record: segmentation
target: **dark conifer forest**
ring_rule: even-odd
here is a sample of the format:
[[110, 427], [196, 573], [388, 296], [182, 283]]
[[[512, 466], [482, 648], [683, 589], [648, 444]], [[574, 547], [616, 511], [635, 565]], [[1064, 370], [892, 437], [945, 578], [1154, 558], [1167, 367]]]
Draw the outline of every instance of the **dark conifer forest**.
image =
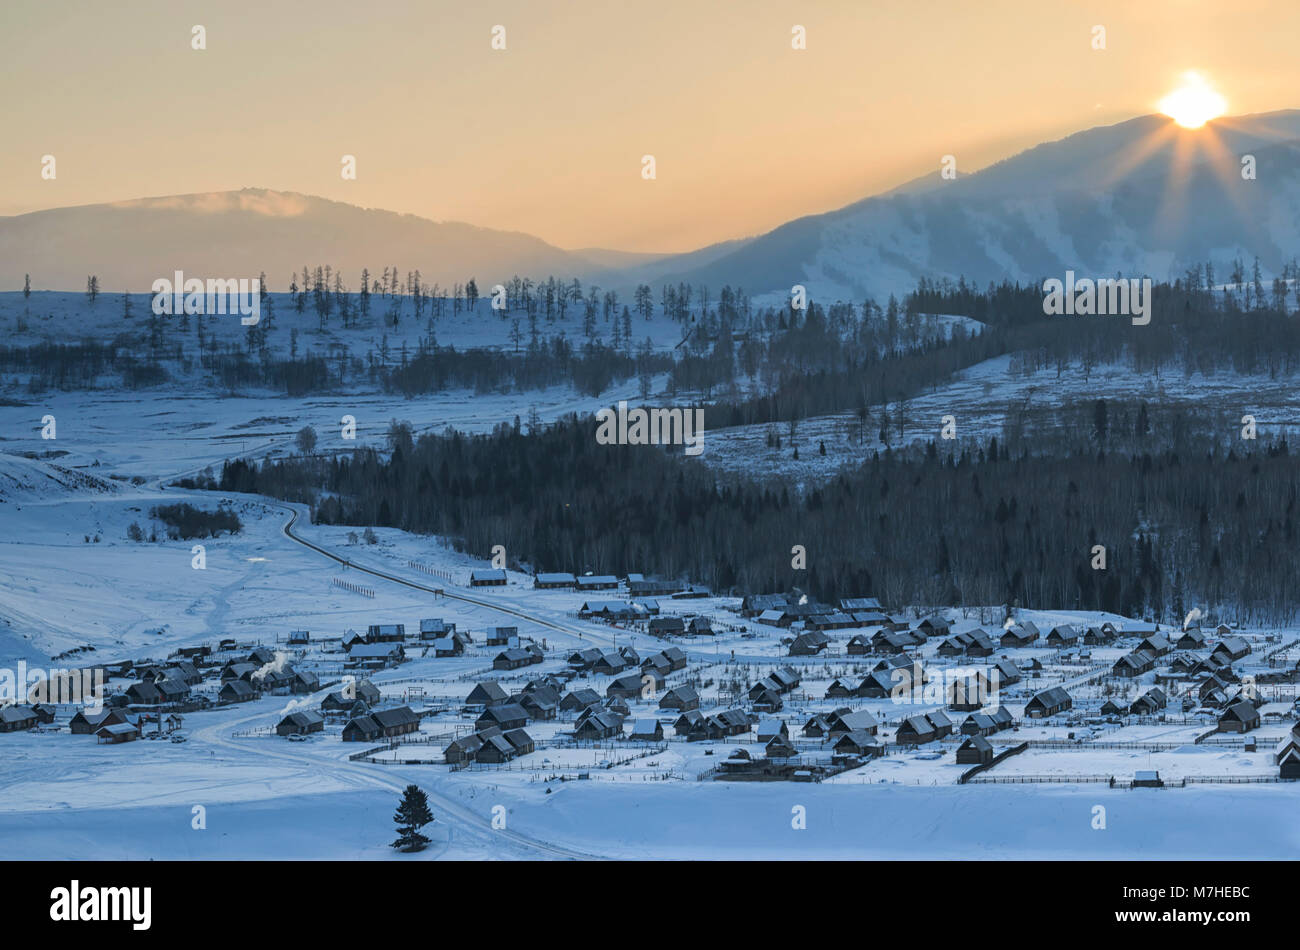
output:
[[[1216, 443], [1180, 410], [1100, 402], [1068, 409], [1031, 440], [1040, 450], [1007, 452], [994, 437], [981, 444], [940, 442], [904, 451], [875, 452], [860, 466], [800, 495], [786, 485], [719, 476], [702, 464], [657, 447], [598, 445], [592, 420], [572, 418], [533, 435], [505, 425], [489, 436], [410, 436], [398, 425], [389, 457], [368, 449], [349, 457], [304, 457], [252, 466], [240, 460], [225, 464], [217, 487], [310, 502], [318, 523], [390, 526], [452, 538], [460, 549], [482, 556], [501, 543], [514, 563], [538, 570], [658, 573], [740, 593], [798, 588], [822, 598], [869, 593], [889, 604], [992, 604], [1104, 610], [1179, 620], [1192, 606], [1223, 608], [1226, 615], [1275, 622], [1295, 613], [1300, 588], [1295, 558], [1300, 468], [1285, 443]], [[1175, 438], [1148, 439], [1148, 450], [1131, 450], [1143, 428], [1180, 434]], [[808, 550], [807, 570], [791, 570], [791, 548], [798, 543]], [[1097, 544], [1105, 548], [1105, 569], [1094, 568]]]

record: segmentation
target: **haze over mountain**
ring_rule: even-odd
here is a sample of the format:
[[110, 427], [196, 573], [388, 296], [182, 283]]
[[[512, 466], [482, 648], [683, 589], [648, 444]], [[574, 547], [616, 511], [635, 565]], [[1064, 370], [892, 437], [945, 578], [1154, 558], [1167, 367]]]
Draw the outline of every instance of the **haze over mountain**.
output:
[[287, 290], [290, 275], [325, 263], [342, 270], [350, 290], [358, 291], [363, 266], [375, 274], [395, 265], [403, 279], [407, 271], [419, 269], [424, 283], [449, 286], [475, 276], [482, 289], [516, 274], [584, 276], [607, 269], [605, 261], [562, 250], [532, 236], [356, 206], [302, 194], [250, 188], [238, 191], [159, 197], [48, 210], [0, 219], [0, 280], [6, 288], [18, 287], [29, 272], [35, 289], [74, 290], [84, 288], [87, 274], [96, 274], [104, 291], [146, 292], [156, 278], [181, 270], [191, 277], [254, 276], [264, 270], [273, 290]]
[[[513, 275], [576, 277], [623, 289], [639, 281], [684, 280], [716, 289], [726, 283], [756, 293], [785, 291], [801, 282], [819, 299], [881, 298], [911, 290], [919, 278], [1033, 281], [1072, 269], [1081, 275], [1146, 274], [1156, 278], [1175, 278], [1194, 262], [1212, 261], [1224, 276], [1231, 259], [1258, 257], [1267, 272], [1300, 254], [1300, 110], [1216, 120], [1200, 130], [1181, 129], [1165, 116], [1145, 116], [1046, 143], [968, 175], [945, 181], [936, 169], [893, 190], [834, 211], [793, 220], [760, 237], [724, 242], [681, 255], [645, 255], [603, 249], [563, 250], [533, 236], [360, 207], [316, 197], [259, 189], [155, 198], [55, 209], [0, 219], [0, 286], [17, 289], [28, 272], [35, 288], [78, 290], [94, 272], [105, 292], [148, 290], [154, 279], [179, 269], [191, 276], [253, 276], [264, 270], [273, 289], [286, 290], [289, 275], [323, 263], [342, 270], [351, 290], [358, 289], [360, 268], [419, 270], [425, 283], [447, 286], [474, 276], [482, 290]], [[1255, 156], [1255, 179], [1243, 179], [1240, 160], [1245, 153]]]

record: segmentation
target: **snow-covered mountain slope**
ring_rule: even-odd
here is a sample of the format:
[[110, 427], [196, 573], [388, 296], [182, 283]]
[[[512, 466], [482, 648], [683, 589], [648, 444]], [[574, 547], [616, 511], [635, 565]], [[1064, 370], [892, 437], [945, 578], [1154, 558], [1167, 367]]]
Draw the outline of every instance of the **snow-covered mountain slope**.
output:
[[49, 462], [8, 454], [0, 454], [0, 504], [57, 500], [64, 497], [117, 493], [120, 487], [113, 482], [84, 472], [77, 471]]
[[[979, 285], [1004, 279], [1031, 282], [1072, 269], [1083, 275], [1143, 274], [1159, 279], [1179, 277], [1188, 266], [1208, 260], [1224, 270], [1232, 258], [1258, 259], [1273, 274], [1300, 252], [1300, 110], [1219, 120], [1198, 131], [1182, 129], [1163, 116], [1147, 116], [1046, 143], [973, 174], [963, 175], [959, 155], [956, 180], [943, 180], [937, 160], [933, 174], [894, 191], [833, 212], [792, 221], [706, 266], [690, 268], [667, 277], [709, 285], [738, 284], [752, 293], [781, 290], [801, 282], [822, 299], [880, 298], [913, 290], [919, 277], [973, 280]], [[1244, 177], [1242, 162], [1246, 155], [1254, 156], [1254, 178]]]

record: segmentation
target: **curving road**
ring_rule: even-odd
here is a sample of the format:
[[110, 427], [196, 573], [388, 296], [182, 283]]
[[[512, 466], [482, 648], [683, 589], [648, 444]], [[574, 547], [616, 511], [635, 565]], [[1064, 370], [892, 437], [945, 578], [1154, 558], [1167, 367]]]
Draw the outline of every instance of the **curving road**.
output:
[[420, 591], [446, 597], [507, 614], [550, 629], [584, 639], [606, 640], [613, 643], [613, 637], [588, 630], [581, 630], [525, 612], [516, 608], [432, 587], [350, 561], [294, 533], [292, 529], [300, 513], [298, 509], [286, 503], [268, 501], [264, 503], [289, 511], [291, 518], [281, 529], [286, 537], [352, 570], [364, 573]]
[[[424, 592], [447, 597], [508, 614], [557, 631], [590, 639], [594, 634], [590, 631], [578, 631], [565, 625], [510, 607], [428, 586], [373, 568], [361, 566], [295, 534], [292, 530], [301, 512], [291, 504], [268, 501], [264, 503], [286, 510], [291, 515], [281, 530], [287, 538], [353, 570]], [[509, 830], [492, 830], [484, 827], [483, 820], [467, 808], [439, 793], [425, 789], [431, 804], [436, 806], [442, 819], [455, 819], [449, 827], [462, 829], [473, 839], [490, 849], [499, 847], [501, 837], [525, 850], [565, 859], [596, 859], [600, 856], [553, 845]], [[349, 763], [331, 763], [331, 771], [340, 770], [353, 777], [363, 777], [372, 784], [402, 792], [406, 783], [375, 772], [374, 768]], [[220, 734], [219, 729], [230, 729], [230, 723], [203, 730], [203, 738], [213, 742], [246, 751], [252, 748], [251, 744], [240, 745], [233, 740]], [[257, 752], [303, 765], [302, 758], [293, 754], [258, 748]], [[249, 720], [260, 717], [250, 715]]]

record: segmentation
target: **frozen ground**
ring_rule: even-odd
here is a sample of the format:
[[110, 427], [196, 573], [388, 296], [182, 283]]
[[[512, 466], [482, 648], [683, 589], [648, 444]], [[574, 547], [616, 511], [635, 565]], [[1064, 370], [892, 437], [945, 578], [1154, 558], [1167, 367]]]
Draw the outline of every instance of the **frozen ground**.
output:
[[[898, 750], [893, 741], [901, 718], [943, 705], [923, 692], [911, 702], [825, 699], [831, 680], [864, 676], [879, 658], [845, 655], [850, 630], [834, 631], [827, 656], [788, 659], [782, 631], [743, 620], [730, 597], [661, 601], [663, 613], [713, 618], [718, 636], [680, 641], [690, 667], [669, 677], [669, 687], [693, 679], [707, 713], [744, 703], [743, 689], [781, 665], [794, 666], [803, 680], [782, 711], [800, 755], [826, 757], [824, 744], [801, 734], [808, 718], [844, 705], [873, 712], [890, 754], [819, 784], [708, 781], [714, 767], [737, 747], [761, 755], [753, 733], [719, 742], [686, 743], [671, 734], [662, 747], [617, 741], [573, 743], [573, 713], [527, 727], [538, 748], [501, 769], [484, 765], [453, 773], [441, 760], [447, 741], [472, 729], [475, 716], [460, 707], [474, 683], [491, 679], [514, 691], [541, 674], [562, 670], [576, 648], [632, 646], [644, 657], [666, 646], [638, 624], [617, 627], [576, 616], [583, 601], [625, 599], [621, 592], [536, 591], [525, 574], [511, 572], [506, 588], [468, 588], [469, 570], [485, 565], [433, 539], [380, 528], [374, 544], [357, 543], [351, 529], [307, 524], [303, 508], [256, 497], [161, 490], [160, 484], [236, 456], [287, 453], [300, 426], [314, 425], [323, 451], [382, 442], [390, 418], [409, 420], [421, 431], [484, 431], [535, 406], [543, 421], [636, 395], [636, 380], [591, 401], [564, 389], [526, 394], [447, 393], [400, 403], [379, 393], [301, 398], [220, 397], [178, 384], [162, 392], [4, 393], [0, 401], [0, 667], [164, 658], [176, 647], [236, 638], [242, 651], [269, 644], [320, 676], [323, 690], [311, 697], [266, 696], [256, 702], [185, 714], [185, 744], [146, 740], [110, 747], [62, 729], [73, 709], [61, 708], [53, 731], [0, 734], [0, 858], [391, 858], [392, 810], [404, 785], [415, 781], [431, 795], [434, 843], [422, 858], [978, 858], [1214, 858], [1226, 853], [1270, 859], [1300, 856], [1296, 784], [1209, 785], [1134, 791], [1067, 782], [1074, 776], [1157, 770], [1166, 778], [1273, 774], [1268, 752], [1294, 719], [1286, 688], [1266, 708], [1256, 753], [1230, 741], [1194, 744], [1212, 721], [1175, 712], [1164, 722], [1088, 723], [1106, 699], [1130, 701], [1154, 682], [1151, 674], [1123, 685], [1099, 677], [1132, 643], [1065, 652], [1043, 647], [999, 652], [1022, 664], [1037, 658], [1044, 669], [998, 696], [1018, 716], [1035, 690], [1064, 684], [1075, 699], [1075, 719], [1029, 722], [991, 739], [998, 748], [1029, 740], [1031, 749], [997, 765], [993, 777], [1053, 776], [1065, 785], [957, 784], [956, 737], [918, 750]], [[411, 644], [406, 663], [372, 675], [387, 704], [407, 704], [424, 714], [418, 739], [356, 762], [347, 756], [373, 746], [342, 742], [340, 720], [306, 743], [267, 734], [288, 709], [316, 705], [345, 672], [339, 637], [374, 623], [403, 623], [413, 632], [423, 617], [443, 617], [477, 636], [465, 657], [440, 659]], [[908, 437], [931, 437], [941, 414], [955, 413], [961, 436], [1001, 426], [1001, 406], [1089, 391], [1078, 371], [1023, 377], [994, 360], [909, 407]], [[798, 464], [765, 449], [766, 427], [709, 432], [704, 462], [814, 478], [864, 451], [834, 418], [800, 422]], [[127, 540], [131, 524], [152, 530], [151, 507], [183, 500], [205, 507], [227, 502], [244, 523], [241, 534], [204, 540], [206, 569], [194, 570], [192, 542]], [[1145, 381], [1117, 374], [1106, 383], [1161, 400], [1239, 397], [1240, 378]], [[512, 625], [547, 651], [543, 665], [497, 673], [480, 634], [495, 625]], [[1296, 400], [1291, 380], [1250, 384], [1251, 407], [1267, 431]], [[507, 345], [508, 322], [440, 322], [440, 343]], [[1238, 669], [1263, 671], [1267, 653], [1300, 633], [1244, 630], [1255, 652]], [[997, 610], [950, 611], [957, 631], [1000, 626]], [[1026, 611], [1040, 627], [1117, 618], [1063, 611]], [[985, 662], [939, 658], [933, 641], [917, 652], [932, 675]], [[296, 510], [294, 534], [350, 562], [351, 569], [294, 540], [284, 529]], [[636, 700], [630, 717], [669, 719], [652, 700]], [[313, 631], [311, 648], [291, 651], [285, 637], [296, 628]], [[52, 306], [40, 338], [59, 339], [63, 316]], [[112, 298], [102, 299], [102, 333], [122, 319]], [[674, 346], [677, 325], [656, 323], [656, 346]], [[588, 675], [570, 684], [603, 692], [613, 677]], [[358, 419], [357, 442], [340, 439], [342, 414]], [[0, 327], [22, 298], [0, 294]], [[356, 569], [371, 569], [446, 593], [446, 597]], [[336, 579], [373, 589], [373, 599], [339, 588]], [[40, 438], [46, 414], [57, 418], [57, 438]], [[1097, 804], [1107, 808], [1106, 830], [1092, 828]], [[790, 826], [796, 805], [806, 810], [806, 830]], [[195, 806], [202, 806], [207, 828], [192, 828]], [[497, 805], [505, 808], [506, 828], [492, 827]], [[278, 334], [291, 322], [281, 308]], [[917, 611], [891, 604], [909, 620]]]
[[[207, 540], [207, 569], [194, 571], [187, 542], [128, 542], [125, 529], [161, 500], [214, 504], [213, 496], [114, 483], [115, 492], [64, 480], [38, 462], [9, 460], [0, 473], [29, 487], [0, 504], [0, 661], [37, 663], [74, 646], [96, 646], [81, 662], [164, 656], [177, 646], [231, 637], [284, 650], [287, 631], [308, 628], [317, 642], [294, 660], [321, 675], [322, 691], [312, 697], [266, 696], [257, 702], [186, 714], [184, 745], [147, 740], [110, 747], [61, 731], [0, 735], [0, 857], [390, 858], [391, 809], [407, 782], [427, 790], [437, 820], [425, 858], [862, 858], [1212, 858], [1227, 853], [1274, 859], [1299, 856], [1295, 785], [1201, 785], [1159, 790], [1110, 789], [1105, 785], [956, 785], [955, 738], [911, 752], [891, 747], [900, 718], [941, 705], [921, 695], [914, 704], [823, 698], [831, 679], [865, 674], [877, 658], [845, 656], [842, 645], [855, 631], [835, 631], [832, 656], [787, 659], [780, 631], [741, 619], [735, 598], [661, 599], [663, 613], [712, 616], [722, 630], [718, 637], [681, 641], [691, 666], [668, 679], [697, 678], [706, 712], [735, 704], [728, 683], [747, 685], [779, 666], [794, 665], [804, 680], [781, 712], [801, 754], [825, 754], [821, 743], [801, 736], [810, 714], [847, 704], [876, 714], [891, 754], [820, 784], [697, 781], [736, 747], [761, 752], [752, 734], [720, 742], [687, 743], [670, 735], [662, 748], [618, 740], [575, 745], [566, 735], [574, 716], [527, 726], [538, 749], [503, 768], [480, 766], [453, 773], [440, 760], [446, 741], [471, 729], [474, 716], [459, 707], [475, 682], [495, 678], [508, 690], [563, 666], [575, 648], [633, 645], [644, 658], [665, 645], [636, 625], [624, 629], [576, 617], [583, 600], [620, 599], [618, 592], [537, 591], [517, 572], [503, 589], [465, 587], [473, 561], [430, 539], [380, 528], [375, 545], [349, 543], [349, 529], [296, 523], [294, 533], [361, 566], [447, 590], [445, 598], [344, 568], [284, 534], [292, 507], [245, 496], [228, 497], [245, 526], [241, 535]], [[266, 732], [288, 709], [317, 702], [344, 671], [336, 637], [374, 622], [402, 622], [412, 631], [424, 616], [440, 616], [477, 635], [467, 656], [440, 660], [409, 646], [407, 663], [372, 675], [387, 701], [426, 712], [419, 739], [363, 762], [346, 757], [371, 745], [340, 742], [339, 721], [308, 742], [292, 743]], [[1137, 769], [1158, 768], [1163, 776], [1271, 774], [1267, 751], [1291, 721], [1273, 718], [1258, 732], [1260, 752], [1192, 745], [1206, 726], [1198, 721], [1092, 726], [1038, 721], [993, 738], [996, 745], [1064, 739], [1069, 729], [1096, 741], [1133, 743], [1133, 750], [1036, 747], [995, 767], [998, 776], [1115, 774], [1126, 780]], [[1043, 662], [1041, 677], [1004, 689], [999, 698], [1018, 716], [1029, 695], [1046, 685], [1067, 684], [1082, 718], [1118, 693], [1093, 680], [1126, 645], [1074, 656], [1044, 647], [999, 652]], [[547, 648], [543, 665], [496, 673], [480, 632], [499, 623], [512, 625]], [[1255, 665], [1296, 631], [1248, 631]], [[931, 674], [982, 662], [938, 658], [934, 640], [918, 652]], [[1025, 612], [1041, 626], [1102, 617], [1068, 612]], [[953, 613], [957, 630], [998, 626], [972, 611]], [[337, 576], [371, 587], [373, 600], [331, 586]], [[589, 675], [570, 684], [603, 691], [612, 677]], [[659, 717], [653, 701], [637, 700], [631, 718]], [[1091, 827], [1097, 804], [1106, 807], [1106, 830]], [[1146, 679], [1122, 687], [1129, 700], [1150, 685]], [[792, 828], [795, 806], [804, 808], [806, 830]], [[202, 806], [207, 828], [193, 829], [194, 806]], [[505, 807], [506, 828], [491, 825], [497, 805]], [[1180, 743], [1174, 750], [1148, 751], [1150, 742]]]
[[[943, 448], [944, 416], [954, 416], [956, 439], [986, 441], [991, 434], [1003, 438], [1009, 421], [1082, 399], [1141, 399], [1162, 407], [1183, 403], [1210, 410], [1222, 419], [1223, 432], [1235, 432], [1244, 413], [1255, 415], [1260, 439], [1294, 438], [1296, 418], [1300, 418], [1300, 379], [1288, 376], [1246, 376], [1230, 372], [1192, 376], [1164, 373], [1157, 377], [1138, 374], [1126, 365], [1101, 365], [1087, 372], [1076, 362], [1058, 372], [1055, 368], [1026, 373], [1015, 366], [1012, 356], [999, 356], [959, 372], [952, 382], [903, 403], [889, 405], [891, 446], [935, 440]], [[830, 478], [842, 467], [858, 465], [887, 447], [880, 439], [879, 410], [874, 410], [861, 439], [856, 437], [857, 416], [850, 412], [799, 419], [793, 443], [788, 423], [709, 429], [701, 460], [721, 470], [747, 473], [757, 470], [807, 483]], [[780, 436], [781, 448], [770, 448], [767, 443], [770, 431]], [[898, 419], [905, 422], [900, 435]]]

